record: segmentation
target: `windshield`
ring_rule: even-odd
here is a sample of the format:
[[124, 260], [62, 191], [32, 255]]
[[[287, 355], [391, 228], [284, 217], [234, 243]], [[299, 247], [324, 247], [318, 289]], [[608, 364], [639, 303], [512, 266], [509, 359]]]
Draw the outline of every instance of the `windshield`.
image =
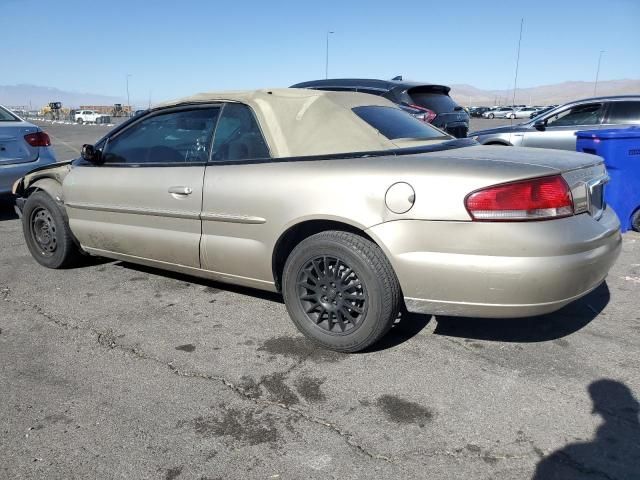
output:
[[19, 118], [14, 115], [3, 107], [0, 107], [0, 121], [8, 122], [19, 121]]
[[394, 107], [376, 106], [360, 106], [352, 109], [354, 113], [371, 126], [380, 132], [384, 136], [390, 140], [403, 139], [431, 140], [436, 139], [450, 138], [441, 131], [426, 123], [399, 109]]

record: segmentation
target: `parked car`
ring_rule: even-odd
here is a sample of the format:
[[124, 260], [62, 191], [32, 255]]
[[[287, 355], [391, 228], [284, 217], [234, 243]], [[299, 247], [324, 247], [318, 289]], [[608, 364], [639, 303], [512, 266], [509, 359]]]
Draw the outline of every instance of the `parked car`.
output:
[[515, 110], [510, 114], [506, 117], [512, 119], [530, 118], [530, 115], [537, 111], [537, 107], [523, 107]]
[[309, 81], [292, 85], [292, 88], [305, 88], [328, 91], [347, 91], [371, 94], [384, 97], [399, 105], [412, 108], [422, 112], [423, 120], [458, 138], [466, 137], [469, 127], [469, 114], [449, 96], [450, 87], [446, 86], [412, 82], [399, 80], [353, 79], [329, 79]]
[[491, 108], [489, 107], [472, 107], [469, 113], [471, 117], [482, 117], [483, 113], [487, 112]]
[[49, 136], [37, 126], [22, 119], [4, 107], [0, 105], [0, 197], [5, 197], [11, 194], [13, 183], [34, 168], [49, 165], [56, 162]]
[[[285, 89], [202, 94], [158, 107], [112, 130], [94, 145], [84, 145], [82, 158], [57, 167], [33, 171], [15, 185], [27, 246], [39, 264], [57, 269], [76, 262], [80, 252], [128, 261], [265, 290], [282, 292], [289, 315], [301, 332], [324, 347], [347, 352], [362, 350], [382, 337], [391, 328], [401, 307], [416, 313], [489, 317], [531, 316], [553, 311], [597, 288], [621, 250], [620, 224], [614, 212], [602, 203], [602, 184], [608, 179], [601, 157], [573, 152], [548, 155], [533, 149], [510, 150], [481, 146], [469, 139], [456, 139], [411, 116], [383, 97], [353, 93]], [[592, 186], [588, 196], [584, 181]]]
[[482, 117], [491, 119], [496, 118], [507, 118], [508, 115], [512, 114], [516, 110], [512, 107], [497, 107], [499, 108], [492, 109], [487, 111], [482, 114]]
[[550, 148], [576, 151], [576, 131], [606, 128], [621, 128], [640, 124], [640, 96], [613, 96], [586, 99], [568, 103], [537, 116], [527, 122], [511, 126], [507, 126], [473, 132], [469, 136], [482, 144]]
[[101, 114], [93, 110], [80, 110], [75, 113], [74, 118], [75, 121], [80, 124], [87, 123], [99, 123], [101, 118], [106, 117], [108, 115]]

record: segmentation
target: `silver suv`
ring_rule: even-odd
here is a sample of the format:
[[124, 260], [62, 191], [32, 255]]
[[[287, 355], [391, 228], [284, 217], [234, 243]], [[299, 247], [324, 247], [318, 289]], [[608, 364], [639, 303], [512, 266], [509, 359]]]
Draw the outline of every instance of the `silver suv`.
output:
[[489, 145], [521, 146], [559, 149], [575, 151], [576, 145], [575, 131], [609, 128], [623, 128], [635, 125], [640, 125], [640, 96], [614, 96], [585, 99], [568, 103], [544, 113], [524, 123], [474, 132], [468, 135], [482, 144]]

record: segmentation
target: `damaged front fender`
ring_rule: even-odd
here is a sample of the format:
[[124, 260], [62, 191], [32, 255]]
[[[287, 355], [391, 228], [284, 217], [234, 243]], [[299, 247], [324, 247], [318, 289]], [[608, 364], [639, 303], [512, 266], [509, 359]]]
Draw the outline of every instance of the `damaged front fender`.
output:
[[46, 192], [58, 203], [63, 204], [64, 200], [62, 192], [62, 184], [64, 179], [71, 169], [71, 161], [61, 162], [51, 165], [40, 167], [33, 170], [15, 182], [12, 187], [12, 192], [16, 198], [15, 204], [17, 213], [21, 216], [24, 205], [29, 194], [36, 190], [42, 190]]
[[64, 179], [71, 169], [72, 160], [62, 162], [37, 168], [31, 171], [14, 183], [12, 189], [12, 193], [17, 197], [27, 197], [29, 190], [33, 189], [36, 183], [44, 179], [49, 179], [53, 182], [46, 182], [49, 183], [56, 183], [61, 186]]

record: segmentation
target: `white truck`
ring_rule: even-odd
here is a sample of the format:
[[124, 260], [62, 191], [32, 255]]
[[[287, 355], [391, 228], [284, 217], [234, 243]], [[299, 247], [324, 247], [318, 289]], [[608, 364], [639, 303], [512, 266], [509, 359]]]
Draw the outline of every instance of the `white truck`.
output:
[[93, 110], [81, 110], [76, 112], [74, 118], [75, 122], [81, 124], [89, 122], [96, 123], [100, 121], [99, 119], [106, 116], [97, 112]]

